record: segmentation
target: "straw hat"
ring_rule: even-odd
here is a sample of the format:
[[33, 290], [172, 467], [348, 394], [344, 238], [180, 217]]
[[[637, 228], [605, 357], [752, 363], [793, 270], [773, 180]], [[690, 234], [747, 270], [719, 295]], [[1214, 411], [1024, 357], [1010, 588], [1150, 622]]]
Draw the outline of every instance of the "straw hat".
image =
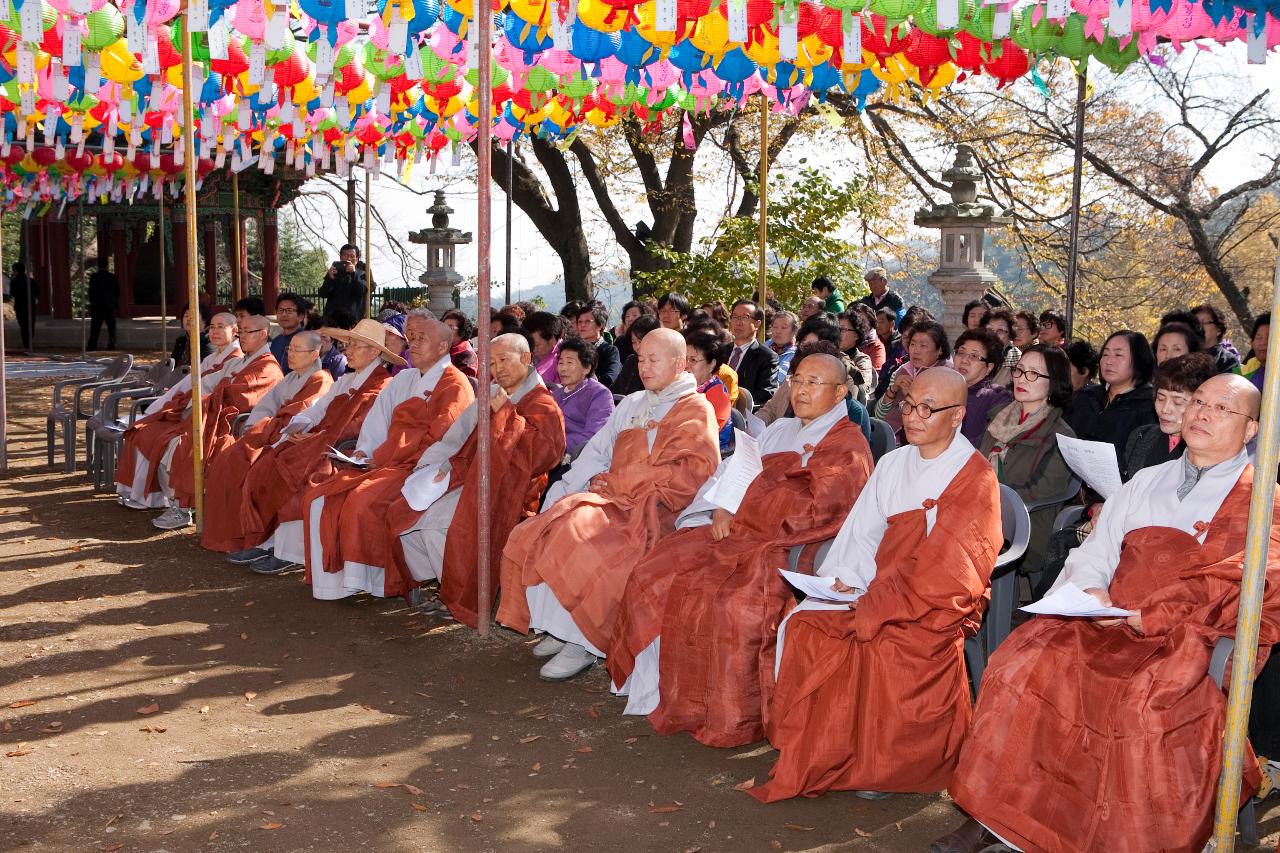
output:
[[358, 342], [374, 346], [380, 351], [384, 360], [399, 366], [406, 366], [407, 362], [401, 357], [395, 354], [384, 345], [385, 337], [385, 329], [383, 324], [371, 319], [362, 319], [350, 330], [333, 327], [324, 327], [320, 329], [319, 333], [333, 339], [348, 342]]

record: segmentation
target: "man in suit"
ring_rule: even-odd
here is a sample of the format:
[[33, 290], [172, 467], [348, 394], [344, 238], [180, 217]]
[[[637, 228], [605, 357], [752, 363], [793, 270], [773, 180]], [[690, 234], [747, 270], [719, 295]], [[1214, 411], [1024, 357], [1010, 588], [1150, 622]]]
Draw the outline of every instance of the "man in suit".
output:
[[737, 371], [739, 387], [745, 388], [751, 393], [754, 406], [759, 406], [769, 401], [777, 389], [777, 379], [778, 355], [758, 341], [758, 334], [765, 315], [761, 307], [753, 301], [742, 299], [734, 303], [730, 317], [730, 330], [734, 339], [734, 345], [729, 357], [728, 366]]
[[622, 371], [622, 362], [617, 347], [603, 339], [603, 333], [608, 325], [608, 312], [600, 302], [593, 302], [582, 307], [577, 313], [575, 319], [575, 331], [581, 339], [595, 346], [597, 354], [596, 379], [607, 388], [611, 389]]

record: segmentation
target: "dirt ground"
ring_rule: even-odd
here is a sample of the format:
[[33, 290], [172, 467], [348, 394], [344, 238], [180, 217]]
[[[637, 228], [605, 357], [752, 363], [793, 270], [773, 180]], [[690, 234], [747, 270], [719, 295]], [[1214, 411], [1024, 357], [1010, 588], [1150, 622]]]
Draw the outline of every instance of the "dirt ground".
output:
[[[148, 514], [125, 510], [78, 475], [55, 473], [44, 464], [43, 415], [48, 406], [47, 382], [10, 382], [12, 470], [0, 487], [0, 851], [347, 851], [369, 846], [381, 851], [769, 851], [918, 851], [962, 819], [944, 796], [901, 796], [869, 803], [846, 793], [764, 806], [736, 788], [765, 778], [775, 755], [764, 743], [731, 751], [707, 748], [684, 736], [658, 737], [643, 719], [622, 717], [602, 667], [564, 686], [541, 683], [526, 638], [498, 629], [486, 640], [467, 628], [424, 620], [398, 602], [364, 598], [328, 603], [313, 601], [298, 574], [263, 579], [200, 549], [191, 533], [156, 531]], [[1275, 799], [1261, 826], [1273, 849], [1280, 825]]]

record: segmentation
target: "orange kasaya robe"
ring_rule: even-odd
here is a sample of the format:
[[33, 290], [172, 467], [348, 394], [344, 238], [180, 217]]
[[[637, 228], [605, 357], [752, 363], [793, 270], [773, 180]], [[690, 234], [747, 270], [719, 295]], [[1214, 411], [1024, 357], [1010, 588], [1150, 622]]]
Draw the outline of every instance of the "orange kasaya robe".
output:
[[358, 386], [331, 401], [322, 419], [307, 430], [276, 447], [266, 447], [247, 472], [242, 493], [241, 526], [245, 548], [256, 546], [265, 541], [280, 523], [300, 520], [302, 516], [302, 498], [306, 490], [333, 476], [336, 470], [327, 452], [328, 448], [357, 437], [361, 427], [378, 394], [393, 377], [379, 364]]
[[[549, 391], [541, 384], [527, 391], [518, 403], [505, 405], [491, 417], [492, 444], [490, 498], [491, 513], [490, 566], [497, 568], [510, 532], [521, 520], [535, 515], [550, 470], [560, 463], [565, 451], [565, 431], [562, 412]], [[474, 430], [458, 453], [450, 459], [451, 474], [448, 490], [463, 488], [446, 539], [439, 594], [456, 620], [477, 629], [478, 494], [480, 469], [474, 464], [479, 436]], [[402, 496], [394, 502], [388, 514], [388, 534], [393, 540], [393, 558], [405, 589], [418, 586], [405, 563], [398, 536], [416, 523], [423, 513], [412, 510]], [[491, 583], [491, 597], [496, 599], [499, 583]], [[500, 580], [496, 571], [492, 575], [494, 581]]]
[[[425, 449], [442, 438], [456, 418], [474, 401], [474, 390], [464, 374], [450, 364], [445, 367], [433, 390], [400, 403], [393, 411], [386, 440], [374, 451], [369, 469], [343, 470], [308, 490], [303, 497], [303, 509], [319, 498], [325, 498], [320, 526], [325, 572], [338, 573], [347, 561], [385, 568], [391, 567], [391, 538], [386, 533], [386, 515]], [[398, 572], [386, 571], [383, 595], [389, 598], [405, 593]], [[313, 553], [310, 524], [305, 524], [306, 554]], [[314, 568], [309, 557], [306, 564], [308, 585]]]
[[[660, 702], [648, 719], [661, 734], [686, 731], [708, 746], [731, 747], [760, 740], [764, 734], [762, 719], [772, 692], [777, 627], [795, 597], [776, 570], [787, 565], [789, 548], [834, 538], [871, 473], [873, 462], [868, 444], [857, 426], [843, 419], [832, 426], [813, 451], [806, 466], [797, 452], [772, 453], [763, 458], [764, 471], [752, 482], [733, 520], [729, 538], [713, 542], [709, 525], [682, 530], [661, 541], [631, 575], [607, 660], [614, 684], [622, 685], [631, 673], [636, 655], [660, 636]], [[815, 547], [807, 553], [810, 568]]]
[[[204, 461], [207, 466], [220, 452], [233, 444], [235, 440], [232, 429], [236, 417], [251, 410], [284, 375], [274, 355], [267, 349], [232, 375], [225, 376], [209, 394], [203, 405], [204, 417], [202, 428]], [[169, 475], [170, 484], [180, 506], [193, 507], [195, 488], [193, 458], [193, 441], [189, 417], [184, 424], [184, 431], [171, 460]]]
[[787, 622], [783, 653], [766, 733], [780, 753], [769, 782], [747, 792], [766, 803], [801, 795], [817, 796], [831, 789], [894, 792], [935, 792], [948, 786], [972, 714], [971, 697], [963, 653], [964, 639], [977, 631], [988, 596], [989, 579], [1003, 542], [998, 481], [989, 463], [976, 453], [959, 471], [937, 500], [933, 530], [927, 533], [926, 510], [935, 503], [891, 515], [876, 554], [876, 574], [854, 610], [798, 611]]
[[[1015, 630], [993, 656], [984, 675], [974, 719], [949, 791], [958, 805], [1008, 841], [1030, 851], [1078, 851], [1200, 853], [1211, 833], [1220, 769], [1226, 697], [1206, 674], [1215, 641], [1234, 635], [1238, 616], [1253, 466], [1247, 467], [1208, 525], [1204, 545], [1180, 529], [1151, 526], [1126, 533], [1109, 593], [1115, 606], [1141, 612], [1142, 636], [1126, 626], [1100, 626], [1092, 620], [1039, 616]], [[1272, 527], [1260, 628], [1258, 668], [1264, 665], [1269, 647], [1280, 640], [1280, 533]], [[1250, 796], [1261, 776], [1251, 750], [1247, 753], [1243, 798]]]
[[703, 482], [714, 472], [720, 459], [714, 412], [704, 396], [695, 392], [679, 400], [657, 424], [652, 451], [647, 445], [647, 430], [640, 426], [621, 431], [615, 443], [605, 490], [566, 495], [543, 512], [512, 530], [502, 557], [501, 583], [505, 593], [501, 599], [497, 621], [521, 633], [528, 633], [530, 618], [526, 588], [545, 582], [585, 636], [595, 647], [607, 650], [620, 600], [633, 569], [663, 537], [672, 534], [677, 516], [687, 506]]
[[249, 470], [266, 449], [280, 439], [281, 432], [294, 416], [308, 407], [328, 391], [334, 380], [327, 370], [317, 369], [309, 375], [294, 395], [282, 404], [273, 416], [262, 420], [250, 427], [232, 444], [209, 461], [205, 477], [205, 515], [200, 544], [207, 549], [225, 552], [245, 549], [242, 521], [245, 483]]
[[[139, 454], [149, 462], [150, 466], [145, 492], [152, 493], [159, 491], [156, 475], [157, 466], [170, 442], [185, 429], [192, 397], [190, 390], [176, 394], [160, 409], [141, 418], [125, 432], [116, 472], [116, 483], [127, 488], [131, 487], [136, 473], [137, 458]], [[243, 354], [237, 345], [223, 353], [221, 358], [202, 372], [202, 378], [217, 372], [232, 358], [240, 358]]]

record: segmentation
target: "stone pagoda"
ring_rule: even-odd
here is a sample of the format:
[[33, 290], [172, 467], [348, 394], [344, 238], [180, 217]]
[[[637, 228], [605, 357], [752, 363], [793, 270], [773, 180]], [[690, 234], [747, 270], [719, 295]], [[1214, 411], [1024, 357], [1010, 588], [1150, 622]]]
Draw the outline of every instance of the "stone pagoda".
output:
[[454, 307], [453, 292], [463, 278], [455, 269], [455, 247], [472, 243], [472, 234], [449, 226], [449, 215], [455, 211], [447, 205], [443, 190], [436, 190], [433, 205], [426, 210], [432, 217], [432, 227], [409, 233], [410, 243], [425, 245], [427, 249], [427, 270], [419, 277], [419, 281], [428, 288], [429, 308], [438, 316]]
[[950, 183], [951, 202], [918, 209], [913, 220], [917, 226], [939, 229], [941, 233], [938, 268], [927, 280], [941, 292], [944, 303], [943, 324], [952, 340], [963, 331], [963, 306], [971, 301], [980, 299], [998, 279], [985, 265], [985, 232], [989, 227], [1006, 227], [1012, 220], [1012, 209], [998, 213], [993, 205], [978, 202], [977, 186], [984, 176], [970, 145], [957, 145], [955, 162], [942, 175], [942, 179]]

